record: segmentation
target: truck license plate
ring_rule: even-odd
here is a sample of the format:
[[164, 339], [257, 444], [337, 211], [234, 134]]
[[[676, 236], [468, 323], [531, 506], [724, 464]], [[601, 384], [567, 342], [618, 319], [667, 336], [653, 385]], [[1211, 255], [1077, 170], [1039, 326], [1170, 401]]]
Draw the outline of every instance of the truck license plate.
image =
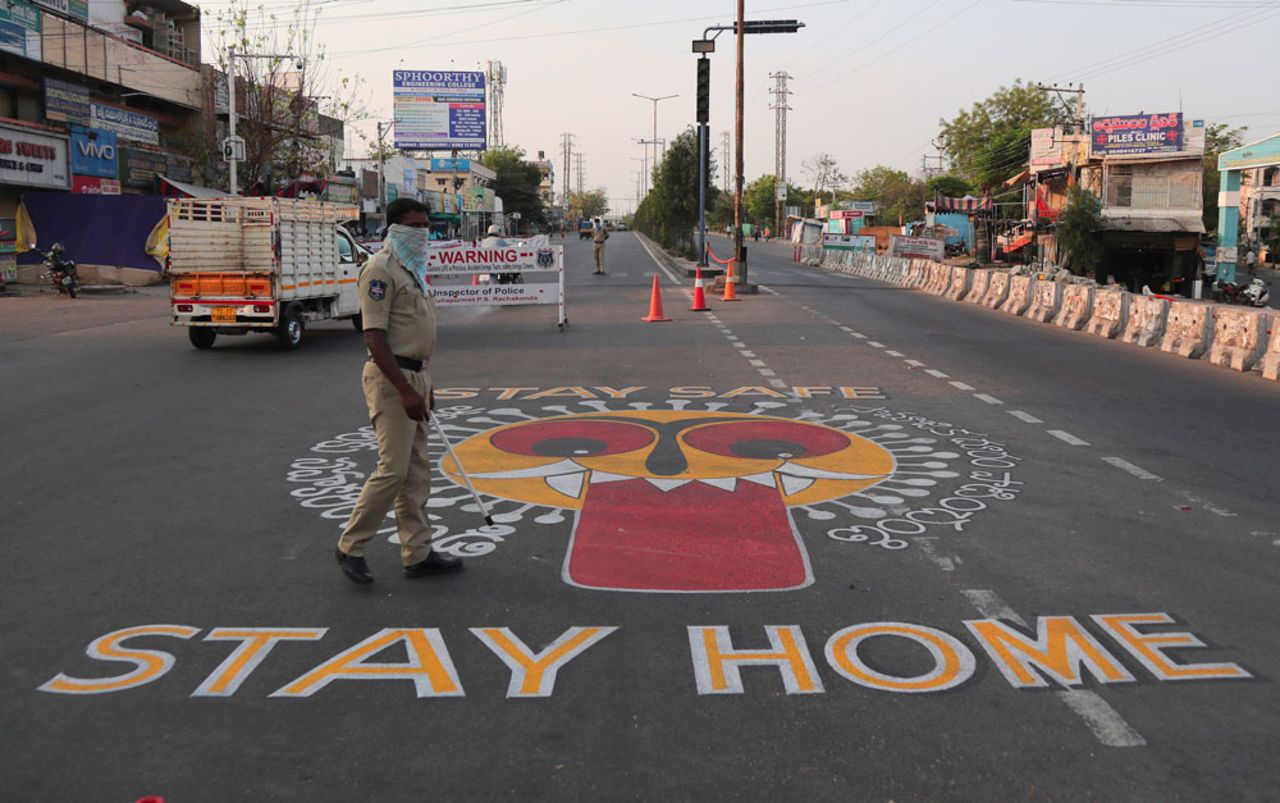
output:
[[237, 308], [228, 306], [212, 307], [211, 321], [215, 323], [237, 323]]

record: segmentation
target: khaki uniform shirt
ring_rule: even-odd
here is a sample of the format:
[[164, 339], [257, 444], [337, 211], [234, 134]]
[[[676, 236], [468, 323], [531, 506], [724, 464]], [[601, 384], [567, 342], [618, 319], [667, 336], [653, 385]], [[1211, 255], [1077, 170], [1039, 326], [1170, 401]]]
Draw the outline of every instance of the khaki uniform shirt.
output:
[[430, 360], [436, 341], [436, 309], [433, 297], [421, 290], [412, 274], [391, 254], [389, 249], [384, 248], [372, 257], [361, 272], [358, 285], [363, 328], [384, 330], [393, 355], [426, 361]]
[[608, 231], [602, 226], [594, 229], [592, 239], [595, 244], [603, 244], [609, 237]]

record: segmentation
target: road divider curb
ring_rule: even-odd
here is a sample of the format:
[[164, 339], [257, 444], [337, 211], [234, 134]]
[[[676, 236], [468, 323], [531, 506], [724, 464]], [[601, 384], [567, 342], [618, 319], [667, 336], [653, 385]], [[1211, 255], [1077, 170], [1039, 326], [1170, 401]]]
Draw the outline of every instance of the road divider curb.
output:
[[945, 296], [949, 299], [958, 301], [963, 299], [968, 291], [969, 291], [972, 271], [966, 268], [960, 267], [953, 267], [950, 271], [950, 276], [947, 290]]
[[1049, 280], [1038, 280], [1031, 291], [1031, 304], [1026, 314], [1027, 318], [1045, 323], [1052, 322], [1057, 314], [1062, 302], [1063, 292], [1063, 284]]
[[1170, 304], [1170, 300], [1149, 296], [1130, 295], [1129, 317], [1121, 339], [1124, 342], [1144, 347], [1151, 347], [1157, 345], [1163, 337], [1168, 316]]
[[983, 306], [993, 309], [998, 309], [1005, 301], [1009, 294], [1011, 274], [1005, 270], [993, 270], [989, 282], [988, 290], [981, 302]]
[[[1266, 351], [1268, 329], [1274, 331], [1274, 318], [1268, 317], [1264, 311], [1247, 308], [1224, 308], [1216, 309], [1213, 315], [1213, 332], [1208, 358], [1212, 364], [1243, 372], [1251, 371]], [[1276, 340], [1276, 336], [1272, 334], [1271, 339]]]
[[994, 271], [991, 269], [977, 269], [972, 272], [969, 292], [964, 299], [970, 303], [981, 305], [984, 301], [989, 288], [990, 282]]
[[1130, 294], [1121, 290], [1099, 289], [1095, 292], [1092, 315], [1085, 328], [1086, 332], [1109, 339], [1113, 339], [1123, 332], [1129, 312]]
[[1191, 359], [1197, 359], [1206, 353], [1209, 348], [1213, 334], [1213, 305], [1206, 302], [1182, 301], [1173, 301], [1170, 305], [1163, 338], [1160, 343], [1161, 350]]
[[1034, 276], [1010, 276], [1009, 283], [1009, 292], [1007, 300], [1001, 305], [1000, 310], [1013, 315], [1022, 315], [1026, 313], [1031, 304], [1032, 294], [1036, 281]]
[[1273, 381], [1280, 381], [1280, 315], [1272, 315], [1268, 320], [1269, 343], [1261, 361], [1261, 371], [1264, 378]]
[[1064, 286], [1062, 293], [1061, 310], [1054, 322], [1057, 326], [1077, 331], [1083, 328], [1088, 321], [1093, 312], [1096, 286], [1092, 285], [1075, 284]]

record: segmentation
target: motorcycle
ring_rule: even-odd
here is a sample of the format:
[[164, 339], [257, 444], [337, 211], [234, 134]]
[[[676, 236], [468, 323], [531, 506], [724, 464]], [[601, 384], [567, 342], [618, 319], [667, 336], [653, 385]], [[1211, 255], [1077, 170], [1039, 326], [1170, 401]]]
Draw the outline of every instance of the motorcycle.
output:
[[53, 288], [71, 298], [76, 298], [79, 281], [74, 261], [62, 258], [63, 246], [59, 243], [54, 243], [47, 252], [36, 248], [37, 253], [41, 253], [44, 257], [44, 266], [47, 270], [41, 274], [41, 280], [48, 280]]
[[1266, 307], [1269, 301], [1269, 289], [1267, 283], [1258, 277], [1254, 277], [1248, 284], [1236, 284], [1225, 282], [1219, 282], [1214, 288], [1214, 300], [1222, 303], [1246, 305], [1256, 307]]

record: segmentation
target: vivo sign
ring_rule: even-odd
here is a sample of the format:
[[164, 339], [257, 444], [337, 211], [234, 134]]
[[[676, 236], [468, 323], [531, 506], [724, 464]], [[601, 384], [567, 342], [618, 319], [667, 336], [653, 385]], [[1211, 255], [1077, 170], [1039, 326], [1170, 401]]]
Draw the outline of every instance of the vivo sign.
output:
[[117, 179], [119, 175], [117, 138], [115, 132], [74, 127], [71, 136], [71, 166], [73, 175]]

